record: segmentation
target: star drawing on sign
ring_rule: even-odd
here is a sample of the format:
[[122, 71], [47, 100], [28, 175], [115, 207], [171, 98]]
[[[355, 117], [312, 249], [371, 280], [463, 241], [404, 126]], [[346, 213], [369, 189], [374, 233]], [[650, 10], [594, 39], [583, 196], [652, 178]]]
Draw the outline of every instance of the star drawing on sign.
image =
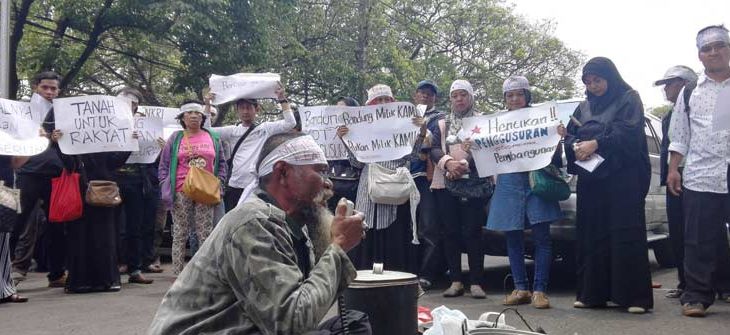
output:
[[472, 134], [480, 134], [482, 129], [477, 126], [475, 126], [474, 129], [471, 130]]

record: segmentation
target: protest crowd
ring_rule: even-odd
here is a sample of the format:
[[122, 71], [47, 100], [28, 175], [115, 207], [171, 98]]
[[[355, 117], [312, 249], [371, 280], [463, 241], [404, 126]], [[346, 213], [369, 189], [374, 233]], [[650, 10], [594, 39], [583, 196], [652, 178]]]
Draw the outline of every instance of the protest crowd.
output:
[[[599, 308], [615, 303], [630, 313], [645, 314], [654, 308], [644, 209], [652, 171], [644, 127], [646, 118], [640, 96], [622, 77], [611, 59], [595, 56], [581, 68], [586, 95], [565, 125], [551, 114], [551, 104], [533, 102], [529, 73], [507, 77], [502, 87], [504, 111], [487, 116], [478, 110], [471, 82], [457, 79], [444, 90], [432, 79], [423, 79], [413, 89], [414, 102], [398, 101], [388, 85], [374, 84], [362, 103], [351, 97], [333, 97], [331, 106], [291, 106], [279, 78], [239, 75], [212, 78], [204, 101], [189, 100], [174, 108], [148, 107], [139, 91], [126, 86], [115, 96], [62, 97], [59, 87], [62, 78], [54, 72], [40, 72], [32, 80], [33, 94], [29, 102], [2, 101], [3, 114], [25, 120], [4, 129], [32, 154], [5, 147], [0, 158], [3, 203], [0, 227], [0, 303], [24, 303], [23, 283], [29, 271], [47, 272], [48, 286], [72, 293], [120, 291], [122, 281], [142, 285], [154, 282], [145, 274], [163, 272], [160, 252], [165, 224], [172, 224], [171, 271], [178, 277], [162, 301], [149, 331], [153, 334], [243, 333], [330, 334], [347, 327], [350, 334], [371, 334], [368, 315], [351, 309], [324, 323], [323, 318], [360, 271], [388, 270], [418, 275], [418, 290], [431, 290], [437, 280], [450, 282], [442, 296], [486, 299], [485, 287], [503, 284], [484, 282], [484, 229], [504, 234], [513, 290], [503, 298], [503, 304], [550, 308], [548, 280], [554, 258], [549, 225], [563, 219], [560, 203], [571, 195], [564, 173], [577, 176], [576, 297], [574, 308]], [[672, 66], [655, 85], [662, 86], [674, 109], [662, 119], [661, 183], [667, 188], [666, 203], [672, 248], [677, 259], [678, 285], [666, 297], [679, 298], [682, 315], [701, 318], [717, 299], [730, 303], [730, 253], [726, 222], [730, 221], [730, 130], [718, 130], [712, 116], [730, 113], [730, 94], [730, 38], [724, 26], [710, 26], [697, 33], [698, 56], [704, 67], [698, 73], [685, 66]], [[234, 103], [239, 123], [213, 128], [218, 104]], [[264, 99], [275, 99], [283, 118], [260, 123]], [[534, 262], [534, 277], [530, 280], [524, 258], [529, 251]], [[438, 98], [448, 98], [448, 110], [439, 110]], [[469, 272], [462, 271], [462, 253], [467, 254]], [[525, 248], [527, 230], [534, 247]]]

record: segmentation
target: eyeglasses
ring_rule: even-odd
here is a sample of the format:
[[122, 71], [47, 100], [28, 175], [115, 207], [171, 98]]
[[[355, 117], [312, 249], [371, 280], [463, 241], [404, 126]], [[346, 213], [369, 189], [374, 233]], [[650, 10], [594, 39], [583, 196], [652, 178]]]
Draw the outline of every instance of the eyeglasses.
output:
[[717, 43], [706, 45], [700, 48], [700, 52], [705, 53], [709, 53], [713, 51], [720, 51], [724, 48], [730, 46], [726, 43], [722, 42], [721, 43]]

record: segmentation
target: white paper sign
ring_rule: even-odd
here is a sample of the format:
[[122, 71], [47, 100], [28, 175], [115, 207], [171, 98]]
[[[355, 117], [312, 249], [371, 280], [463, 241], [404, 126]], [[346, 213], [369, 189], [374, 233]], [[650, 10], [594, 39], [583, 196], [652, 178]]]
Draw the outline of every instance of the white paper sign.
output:
[[402, 158], [411, 153], [420, 129], [412, 123], [412, 118], [419, 115], [415, 106], [407, 102], [397, 102], [381, 105], [354, 107], [341, 107], [331, 106], [341, 111], [336, 118], [350, 130], [343, 140], [360, 162], [369, 163], [380, 162]]
[[551, 102], [535, 107], [464, 119], [462, 131], [458, 134], [460, 139], [471, 138], [474, 142], [471, 150], [480, 178], [499, 174], [537, 170], [548, 165], [560, 140], [557, 128], [560, 122], [555, 102]]
[[138, 151], [138, 141], [132, 138], [133, 126], [131, 107], [126, 99], [110, 96], [96, 95], [54, 99], [53, 104], [54, 108], [56, 129], [62, 130], [63, 135], [58, 142], [62, 152], [68, 155], [116, 151]]
[[275, 91], [279, 85], [281, 75], [273, 73], [240, 73], [228, 76], [212, 75], [209, 80], [210, 92], [215, 94], [212, 103], [217, 105], [243, 98], [253, 99], [272, 98], [277, 98]]
[[157, 158], [162, 149], [160, 147], [156, 140], [163, 137], [163, 121], [161, 117], [157, 117], [153, 115], [149, 115], [145, 116], [134, 116], [134, 128], [138, 134], [139, 150], [131, 153], [126, 163], [132, 164], [137, 163], [146, 164], [153, 163]]
[[360, 109], [356, 107], [326, 106], [314, 106], [312, 107], [303, 107], [299, 109], [300, 116], [302, 124], [302, 132], [311, 135], [320, 146], [325, 153], [327, 160], [341, 160], [348, 159], [348, 154], [344, 143], [336, 134], [336, 129], [340, 126], [345, 125], [343, 114]]
[[3, 99], [0, 99], [0, 155], [32, 156], [40, 153], [48, 147], [48, 141], [45, 137], [40, 137], [39, 132], [45, 114], [38, 110], [32, 110], [30, 102], [21, 102]]
[[175, 131], [183, 129], [176, 117], [179, 113], [179, 108], [175, 108], [152, 106], [138, 106], [138, 112], [150, 117], [160, 118], [162, 123], [162, 132], [160, 136], [166, 141]]
[[41, 121], [44, 120], [47, 114], [53, 106], [52, 102], [47, 100], [37, 93], [33, 93], [30, 100], [30, 108], [34, 113]]
[[575, 163], [578, 166], [592, 173], [599, 165], [605, 161], [603, 157], [596, 153], [593, 153], [587, 160], [583, 161], [576, 160]]
[[730, 130], [730, 85], [720, 90], [718, 94], [718, 99], [715, 105], [715, 109], [713, 117], [713, 131], [719, 131]]

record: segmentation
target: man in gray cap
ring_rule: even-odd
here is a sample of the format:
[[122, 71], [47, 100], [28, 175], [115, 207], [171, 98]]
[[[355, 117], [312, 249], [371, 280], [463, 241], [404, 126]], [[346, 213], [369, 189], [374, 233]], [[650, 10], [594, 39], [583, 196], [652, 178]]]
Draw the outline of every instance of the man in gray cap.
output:
[[[689, 100], [689, 108], [685, 108], [684, 99], [678, 99], [674, 108], [669, 131], [670, 145], [670, 161], [666, 188], [676, 196], [683, 192], [685, 217], [684, 256], [685, 290], [681, 297], [683, 315], [693, 317], [703, 317], [707, 308], [715, 301], [715, 291], [730, 292], [727, 281], [717, 280], [723, 277], [723, 272], [730, 271], [730, 264], [725, 264], [730, 257], [726, 223], [730, 206], [730, 197], [728, 193], [728, 178], [730, 159], [730, 130], [713, 131], [713, 116], [717, 113], [730, 113], [730, 110], [715, 110], [718, 99], [730, 86], [730, 36], [725, 26], [709, 26], [699, 31], [697, 37], [698, 56], [704, 67], [704, 71], [699, 78], [698, 83]], [[687, 162], [681, 176], [678, 167], [685, 157]]]
[[[685, 284], [683, 264], [684, 246], [684, 213], [682, 207], [682, 195], [676, 196], [670, 192], [666, 192], [666, 205], [669, 229], [669, 236], [673, 253], [675, 257], [679, 282], [676, 289], [671, 289], [666, 293], [666, 297], [671, 298], [679, 298], [683, 292]], [[673, 105], [675, 105], [680, 93], [684, 88], [683, 97], [686, 107], [697, 80], [697, 76], [691, 68], [681, 65], [677, 65], [668, 69], [662, 79], [658, 80], [653, 84], [656, 86], [662, 86], [667, 100]], [[669, 144], [670, 142], [668, 134], [672, 112], [671, 110], [662, 117], [662, 132], [663, 136], [661, 144], [660, 161], [660, 184], [665, 187], [668, 169]]]

